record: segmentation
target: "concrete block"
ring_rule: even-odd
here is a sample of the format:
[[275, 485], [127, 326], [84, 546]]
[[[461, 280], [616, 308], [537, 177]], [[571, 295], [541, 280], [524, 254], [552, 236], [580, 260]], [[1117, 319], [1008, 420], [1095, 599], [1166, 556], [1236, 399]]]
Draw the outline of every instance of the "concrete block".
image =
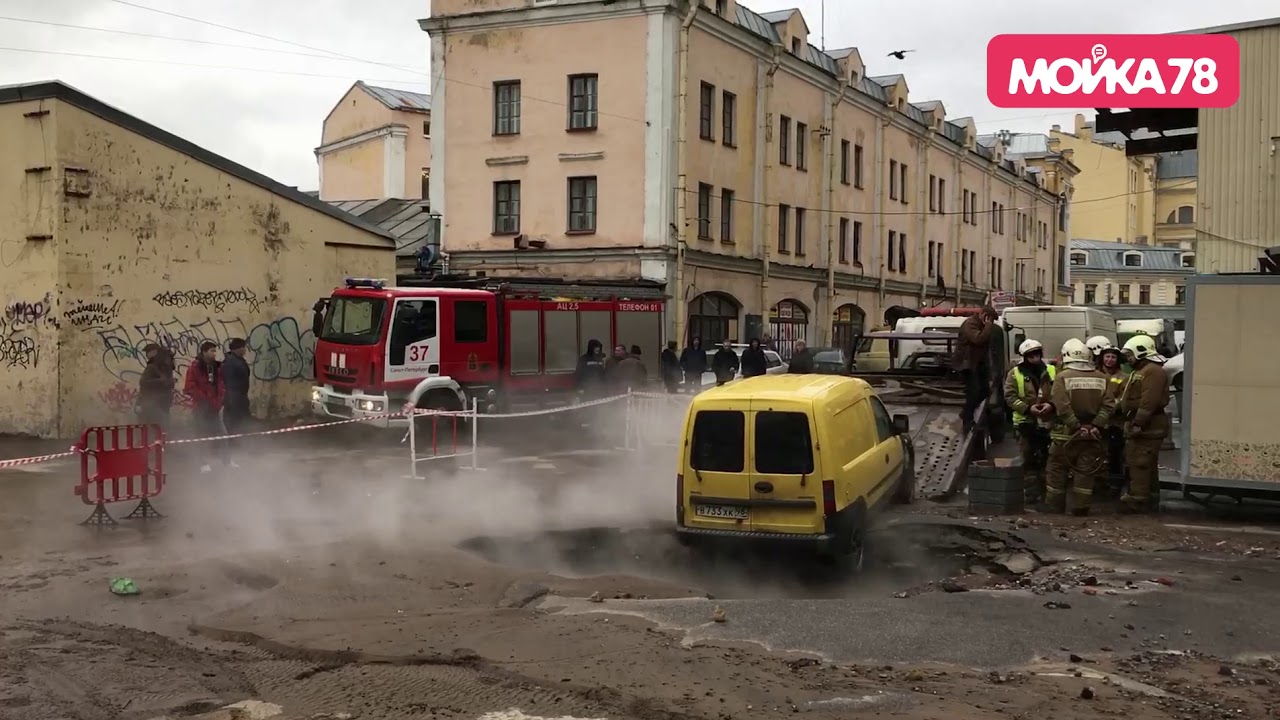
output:
[[1020, 486], [1015, 492], [976, 490], [970, 488], [968, 496], [970, 504], [994, 505], [1022, 507], [1024, 500], [1024, 492]]
[[991, 460], [981, 460], [970, 463], [968, 470], [968, 477], [972, 478], [977, 477], [998, 478], [1015, 477], [1021, 477], [1023, 473], [1022, 458], [999, 458]]
[[1025, 485], [1024, 477], [1020, 475], [1008, 478], [968, 477], [968, 487], [970, 491], [1010, 493], [1022, 491]]
[[1021, 514], [1023, 510], [1020, 503], [1017, 507], [1012, 507], [1005, 505], [991, 505], [976, 503], [970, 503], [968, 507], [968, 512], [973, 515], [1006, 515]]

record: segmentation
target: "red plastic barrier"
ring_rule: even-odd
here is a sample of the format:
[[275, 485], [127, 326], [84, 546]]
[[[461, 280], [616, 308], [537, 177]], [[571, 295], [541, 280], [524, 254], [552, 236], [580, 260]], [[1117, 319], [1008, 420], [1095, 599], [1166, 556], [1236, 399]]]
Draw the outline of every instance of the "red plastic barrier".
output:
[[81, 455], [81, 479], [73, 491], [86, 504], [96, 506], [93, 512], [83, 524], [112, 525], [117, 523], [106, 510], [106, 504], [134, 501], [139, 503], [127, 518], [161, 517], [149, 501], [163, 491], [166, 477], [163, 469], [164, 433], [160, 426], [152, 424], [97, 427], [87, 428], [82, 434], [78, 449]]

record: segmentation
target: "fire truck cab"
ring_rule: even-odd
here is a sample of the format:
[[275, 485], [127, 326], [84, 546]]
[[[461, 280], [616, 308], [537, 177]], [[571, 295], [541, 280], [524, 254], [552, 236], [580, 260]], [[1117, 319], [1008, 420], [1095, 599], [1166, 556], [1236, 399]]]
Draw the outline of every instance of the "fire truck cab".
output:
[[[642, 346], [650, 372], [656, 372], [662, 331], [664, 301], [657, 299], [605, 296], [579, 288], [520, 287], [500, 282], [394, 287], [382, 280], [350, 278], [329, 299], [315, 349], [315, 385], [312, 391], [313, 412], [324, 417], [348, 419], [382, 416], [399, 411], [408, 401], [421, 408], [462, 409], [477, 403], [480, 412], [493, 413], [520, 403], [543, 404], [572, 395], [577, 360], [589, 339], [599, 339], [607, 348], [617, 344]], [[404, 424], [404, 418], [379, 417], [369, 422], [378, 427]]]

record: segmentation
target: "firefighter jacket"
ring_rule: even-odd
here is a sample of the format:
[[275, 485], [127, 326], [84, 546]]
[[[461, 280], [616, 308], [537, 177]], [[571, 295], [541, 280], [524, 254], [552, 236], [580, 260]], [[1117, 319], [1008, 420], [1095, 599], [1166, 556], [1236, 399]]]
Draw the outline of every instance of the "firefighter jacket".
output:
[[1115, 373], [1110, 373], [1104, 368], [1100, 368], [1100, 372], [1108, 378], [1108, 391], [1114, 399], [1116, 408], [1109, 423], [1110, 426], [1117, 427], [1123, 425], [1123, 413], [1120, 409], [1119, 405], [1132, 371], [1124, 364], [1118, 366]]
[[1031, 406], [1050, 401], [1051, 389], [1057, 370], [1053, 365], [1043, 364], [1036, 366], [1020, 363], [1011, 368], [1005, 379], [1004, 395], [1012, 412], [1014, 425], [1020, 425], [1036, 421], [1029, 414]]
[[1105, 374], [1095, 369], [1085, 370], [1069, 368], [1058, 374], [1052, 386], [1052, 402], [1055, 408], [1057, 421], [1050, 434], [1053, 440], [1068, 440], [1078, 432], [1082, 426], [1090, 425], [1105, 429], [1115, 408], [1115, 398], [1108, 390], [1108, 380]]
[[1147, 361], [1132, 373], [1124, 388], [1120, 405], [1129, 426], [1125, 435], [1133, 437], [1163, 438], [1168, 434], [1170, 427], [1170, 420], [1165, 411], [1169, 400], [1169, 383], [1166, 371], [1161, 364]]

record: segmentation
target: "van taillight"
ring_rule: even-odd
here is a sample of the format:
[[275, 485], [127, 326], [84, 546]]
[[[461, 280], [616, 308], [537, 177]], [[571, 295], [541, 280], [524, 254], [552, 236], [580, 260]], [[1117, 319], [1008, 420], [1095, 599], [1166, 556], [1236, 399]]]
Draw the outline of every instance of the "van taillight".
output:
[[835, 489], [835, 482], [832, 480], [822, 480], [823, 507], [824, 515], [828, 516], [832, 516], [837, 513]]
[[676, 481], [676, 515], [678, 522], [682, 522], [684, 514], [684, 497], [683, 482], [684, 484], [683, 474], [677, 474]]

